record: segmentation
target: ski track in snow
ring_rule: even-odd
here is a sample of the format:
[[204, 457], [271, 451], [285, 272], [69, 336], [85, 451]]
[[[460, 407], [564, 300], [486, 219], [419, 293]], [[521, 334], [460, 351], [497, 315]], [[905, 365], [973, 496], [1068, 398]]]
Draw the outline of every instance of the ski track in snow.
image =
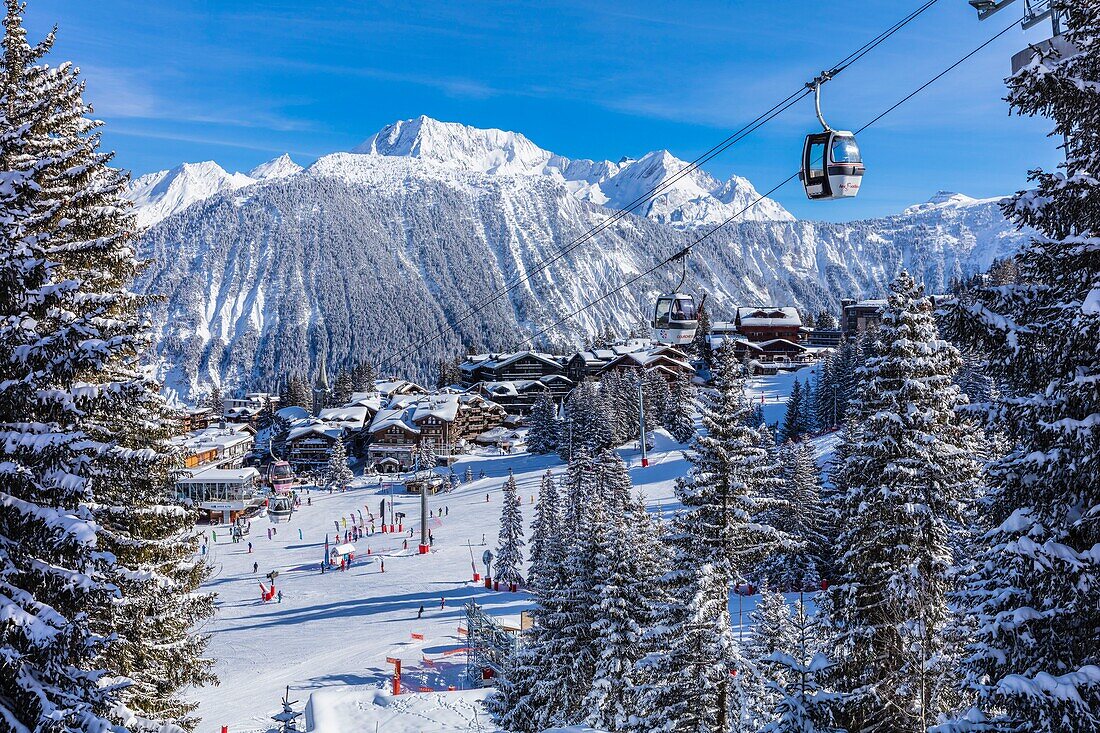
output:
[[[334, 520], [376, 511], [387, 490], [379, 488], [377, 478], [357, 479], [347, 492], [332, 494], [313, 489], [289, 522], [273, 525], [268, 518], [255, 518], [245, 542], [232, 544], [227, 526], [199, 525], [201, 530], [218, 534], [207, 553], [216, 573], [203, 587], [218, 594], [216, 618], [202, 631], [210, 634], [209, 654], [216, 658], [220, 686], [193, 690], [202, 721], [197, 731], [207, 733], [228, 725], [231, 733], [269, 730], [287, 684], [300, 712], [317, 691], [311, 717], [319, 720], [316, 730], [331, 733], [352, 729], [319, 723], [337, 719], [360, 730], [373, 730], [373, 722], [388, 731], [492, 730], [486, 714], [462, 728], [480, 695], [417, 694], [421, 685], [438, 690], [464, 686], [465, 654], [445, 655], [465, 644], [457, 629], [464, 621], [463, 604], [473, 599], [495, 617], [504, 617], [517, 625], [520, 612], [532, 605], [526, 593], [494, 592], [472, 582], [471, 548], [478, 572], [484, 574], [480, 556], [486, 548], [496, 553], [502, 486], [511, 468], [518, 482], [528, 542], [539, 483], [548, 467], [558, 474], [566, 469], [558, 457], [523, 454], [464, 456], [453, 468], [460, 478], [468, 465], [476, 478], [483, 469], [486, 476], [429, 499], [431, 509], [450, 508], [443, 518], [429, 520], [435, 542], [429, 556], [415, 554], [419, 538], [419, 497], [394, 492], [396, 511], [408, 514], [415, 535], [378, 533], [355, 542], [358, 552], [350, 570], [318, 572], [326, 537], [336, 545]], [[642, 468], [636, 443], [620, 448], [637, 493], [645, 496], [650, 511], [668, 517], [679, 507], [673, 495], [674, 481], [688, 469], [682, 447], [660, 430], [649, 468]], [[780, 418], [795, 375], [783, 374], [751, 380], [749, 399], [764, 397], [765, 415], [770, 423]], [[417, 705], [376, 693], [388, 690], [391, 668], [386, 657], [402, 658], [402, 685], [418, 699]], [[260, 603], [259, 584], [272, 569], [280, 572], [275, 584], [283, 594], [283, 602]], [[730, 599], [735, 625], [752, 610], [754, 597]], [[800, 381], [810, 376], [808, 367], [796, 373]], [[422, 621], [415, 618], [420, 604], [426, 609]], [[412, 640], [411, 633], [424, 634], [424, 641]], [[268, 539], [269, 527], [278, 531]]]

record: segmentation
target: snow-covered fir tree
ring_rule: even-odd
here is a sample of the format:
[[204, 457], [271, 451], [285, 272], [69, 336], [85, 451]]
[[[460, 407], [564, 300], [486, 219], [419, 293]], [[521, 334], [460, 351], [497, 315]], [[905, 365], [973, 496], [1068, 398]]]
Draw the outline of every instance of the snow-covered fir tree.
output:
[[771, 722], [781, 697], [777, 690], [785, 688], [789, 681], [786, 676], [787, 671], [775, 658], [777, 653], [790, 651], [795, 645], [793, 622], [783, 594], [764, 585], [759, 589], [759, 599], [749, 617], [750, 631], [746, 640], [744, 654], [746, 665], [740, 672], [746, 676], [744, 683], [748, 698], [746, 707], [749, 713], [743, 722], [744, 729], [756, 731]]
[[502, 488], [502, 510], [498, 540], [498, 549], [494, 564], [495, 580], [508, 584], [523, 584], [522, 567], [523, 563], [524, 529], [517, 486], [515, 478], [511, 473]]
[[668, 382], [660, 371], [654, 370], [649, 370], [642, 373], [643, 402], [646, 424], [647, 435], [652, 440], [652, 431], [665, 425], [672, 407], [672, 396]]
[[558, 445], [558, 452], [565, 460], [570, 461], [583, 452], [592, 456], [604, 448], [612, 446], [614, 442], [614, 435], [610, 419], [611, 410], [607, 403], [606, 395], [602, 395], [598, 385], [590, 380], [586, 380], [576, 387], [565, 402], [561, 438]]
[[670, 406], [665, 418], [664, 426], [678, 442], [686, 443], [695, 435], [696, 391], [686, 375], [678, 374], [671, 385]]
[[783, 465], [783, 484], [780, 503], [768, 513], [770, 522], [790, 537], [790, 545], [778, 550], [764, 562], [762, 572], [763, 577], [771, 587], [780, 591], [813, 590], [822, 580], [829, 543], [823, 530], [825, 511], [821, 499], [821, 480], [813, 449], [808, 443], [786, 446], [780, 453]]
[[98, 124], [90, 120], [77, 70], [70, 64], [44, 65], [54, 37], [30, 47], [22, 23], [22, 4], [7, 2], [0, 86], [0, 338], [0, 460], [6, 479], [1, 483], [0, 572], [0, 716], [5, 729], [60, 732], [108, 730], [111, 725], [171, 727], [173, 721], [189, 727], [194, 706], [179, 694], [183, 687], [212, 681], [210, 662], [202, 657], [207, 639], [192, 628], [213, 613], [211, 596], [195, 592], [208, 569], [194, 559], [197, 543], [191, 514], [173, 503], [167, 469], [169, 415], [155, 387], [136, 368], [137, 357], [148, 347], [148, 333], [138, 311], [144, 300], [125, 291], [139, 269], [133, 248], [134, 221], [124, 197], [126, 175], [109, 167], [110, 155], [99, 152]]
[[827, 675], [831, 662], [820, 650], [822, 644], [820, 622], [806, 612], [805, 597], [800, 593], [797, 602], [789, 614], [779, 643], [763, 664], [771, 673], [766, 685], [770, 689], [774, 703], [768, 723], [761, 729], [761, 733], [846, 733], [832, 725], [830, 710], [837, 696], [826, 688], [823, 681]]
[[216, 384], [212, 384], [203, 401], [202, 406], [211, 410], [212, 417], [219, 418], [223, 415], [224, 407], [223, 396], [220, 387]]
[[809, 399], [809, 395], [804, 395], [801, 382], [796, 379], [788, 398], [782, 429], [779, 436], [780, 442], [798, 441], [802, 436], [808, 432], [808, 428], [805, 422], [806, 408], [803, 401]]
[[329, 399], [329, 407], [341, 407], [349, 402], [355, 389], [354, 384], [354, 378], [351, 372], [347, 370], [340, 370], [334, 379], [332, 392]]
[[519, 651], [512, 656], [495, 693], [487, 699], [486, 706], [498, 725], [508, 731], [541, 731], [547, 728], [558, 697], [557, 692], [548, 681], [547, 668], [557, 660], [554, 650], [555, 628], [553, 622], [561, 611], [553, 605], [559, 591], [564, 585], [563, 558], [565, 538], [562, 533], [562, 506], [558, 483], [549, 469], [542, 479], [531, 531], [527, 585], [536, 603], [530, 612], [535, 623], [523, 632]]
[[547, 392], [539, 395], [530, 414], [525, 421], [529, 428], [527, 435], [526, 442], [529, 452], [537, 454], [547, 454], [555, 451], [557, 447], [559, 427], [556, 404], [551, 393]]
[[673, 521], [669, 538], [674, 554], [673, 567], [665, 577], [667, 602], [661, 610], [657, 626], [676, 629], [676, 639], [640, 662], [648, 681], [643, 691], [638, 729], [718, 733], [733, 730], [745, 699], [734, 673], [745, 664], [731, 630], [728, 602], [732, 585], [743, 578], [780, 542], [780, 533], [756, 521], [759, 497], [767, 494], [767, 477], [761, 468], [769, 463], [768, 451], [760, 446], [760, 433], [745, 423], [753, 414], [744, 394], [744, 374], [730, 346], [717, 350], [714, 390], [702, 403], [703, 434], [696, 437], [689, 475], [677, 483], [676, 494], [686, 510]]
[[964, 601], [975, 635], [965, 654], [963, 690], [974, 706], [944, 730], [1054, 733], [1098, 730], [1100, 721], [1100, 606], [1097, 589], [1100, 585], [1100, 420], [1100, 243], [1100, 35], [1100, 3], [1095, 0], [1054, 0], [1051, 4], [1067, 27], [1066, 38], [1080, 53], [1063, 58], [1049, 49], [1009, 80], [1009, 102], [1018, 113], [1053, 118], [1055, 137], [1068, 137], [1066, 170], [1032, 172], [1035, 189], [1020, 193], [1004, 205], [1005, 215], [1038, 233], [1014, 260], [1017, 272], [1000, 284], [979, 289], [955, 310], [952, 332], [986, 357], [990, 375], [1007, 386], [1009, 393], [992, 397], [994, 424], [1004, 433], [1012, 448], [988, 469], [989, 495], [984, 505]]
[[663, 561], [663, 551], [656, 527], [642, 503], [630, 497], [623, 509], [607, 514], [607, 527], [600, 535], [596, 559], [600, 580], [597, 586], [597, 602], [594, 609], [595, 655], [591, 686], [584, 706], [589, 712], [587, 721], [592, 727], [612, 733], [630, 729], [638, 714], [639, 673], [637, 665], [643, 654], [642, 639], [646, 629], [653, 624], [652, 611], [658, 599], [655, 595], [657, 572]]
[[364, 361], [357, 364], [351, 369], [352, 379], [353, 391], [357, 392], [362, 391], [370, 391], [374, 389], [375, 370], [372, 364]]
[[948, 618], [949, 571], [953, 563], [950, 530], [974, 495], [977, 471], [975, 430], [954, 412], [965, 400], [952, 379], [961, 362], [958, 351], [939, 336], [929, 299], [907, 273], [897, 276], [851, 404], [843, 461], [835, 473], [840, 531], [837, 583], [831, 587], [830, 655], [835, 663], [831, 676], [842, 697], [836, 709], [837, 720], [848, 730], [895, 732], [924, 731], [948, 706], [944, 633]]
[[325, 481], [328, 486], [341, 490], [345, 489], [354, 476], [352, 471], [348, 464], [348, 455], [342, 438], [338, 437], [334, 442], [325, 473]]

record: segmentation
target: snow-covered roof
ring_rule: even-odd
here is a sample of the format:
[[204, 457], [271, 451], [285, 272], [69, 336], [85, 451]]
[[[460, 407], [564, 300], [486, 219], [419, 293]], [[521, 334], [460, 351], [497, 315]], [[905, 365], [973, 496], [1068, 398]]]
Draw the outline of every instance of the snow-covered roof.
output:
[[803, 351], [807, 350], [807, 347], [793, 342], [786, 339], [773, 339], [762, 342], [756, 345], [761, 349], [765, 349], [769, 346], [775, 346], [784, 345], [794, 347]]
[[391, 396], [398, 393], [405, 394], [420, 393], [422, 394], [427, 392], [426, 388], [407, 380], [394, 379], [390, 380], [375, 380], [375, 390], [385, 396]]
[[799, 327], [803, 324], [796, 308], [792, 307], [738, 307], [737, 312], [737, 321], [740, 327]]
[[318, 418], [324, 421], [337, 424], [348, 430], [361, 430], [365, 425], [369, 412], [367, 407], [363, 406], [342, 406], [344, 407], [328, 408], [319, 411]]
[[214, 448], [221, 450], [254, 440], [252, 430], [237, 429], [248, 426], [239, 426], [230, 424], [225, 427], [211, 427], [182, 436], [178, 436], [172, 440], [173, 444], [178, 445], [185, 450], [197, 452]]
[[347, 555], [356, 552], [355, 544], [349, 543], [346, 543], [335, 546], [333, 549], [334, 552], [341, 555]]
[[867, 309], [874, 308], [878, 309], [886, 306], [888, 301], [885, 299], [867, 299], [848, 304], [845, 308], [862, 308]]
[[311, 435], [317, 435], [332, 439], [341, 439], [345, 429], [341, 426], [314, 419], [309, 421], [292, 426], [288, 432], [287, 441], [293, 441]]
[[380, 392], [376, 391], [353, 392], [345, 406], [362, 406], [368, 408], [371, 412], [375, 412], [383, 407], [384, 401], [384, 397]]
[[276, 417], [287, 422], [309, 419], [310, 413], [305, 409], [297, 405], [292, 405], [287, 407], [282, 408], [275, 413]]
[[260, 475], [256, 468], [250, 467], [238, 469], [224, 469], [212, 468], [201, 471], [190, 476], [182, 476], [177, 479], [177, 483], [204, 483], [217, 482], [221, 483], [246, 482], [249, 478], [258, 479]]
[[522, 437], [523, 434], [513, 429], [502, 426], [498, 426], [482, 433], [476, 436], [475, 441], [481, 443], [495, 443], [503, 441], [515, 441]]
[[465, 361], [459, 368], [469, 373], [479, 368], [497, 369], [505, 367], [525, 357], [532, 357], [549, 365], [560, 367], [562, 363], [557, 356], [548, 353], [538, 352], [532, 350], [507, 353], [480, 354], [467, 356]]
[[445, 422], [453, 422], [457, 414], [459, 401], [456, 395], [429, 395], [410, 405], [411, 414], [410, 419], [413, 423], [418, 423], [422, 420], [433, 416]]
[[369, 428], [369, 432], [376, 433], [390, 428], [397, 425], [409, 433], [420, 434], [419, 428], [408, 419], [408, 411], [403, 408], [399, 409], [381, 409], [374, 417]]

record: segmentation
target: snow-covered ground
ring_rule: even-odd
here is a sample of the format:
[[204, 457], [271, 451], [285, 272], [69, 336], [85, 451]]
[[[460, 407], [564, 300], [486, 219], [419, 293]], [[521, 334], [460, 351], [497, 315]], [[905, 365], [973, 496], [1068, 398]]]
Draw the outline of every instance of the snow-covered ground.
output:
[[[531, 521], [540, 478], [548, 468], [559, 473], [566, 468], [556, 456], [467, 456], [454, 467], [460, 478], [469, 465], [476, 478], [483, 470], [486, 476], [429, 499], [434, 547], [429, 555], [418, 555], [420, 497], [394, 493], [396, 510], [413, 518], [402, 535], [375, 533], [356, 542], [357, 556], [349, 571], [318, 572], [326, 538], [335, 541], [336, 523], [376, 514], [389, 490], [375, 479], [358, 479], [346, 493], [311, 492], [305, 505], [286, 523], [272, 525], [267, 518], [253, 520], [248, 541], [232, 544], [227, 527], [203, 527], [211, 538], [208, 555], [216, 571], [205, 587], [218, 593], [218, 615], [206, 630], [221, 685], [195, 691], [203, 733], [228, 725], [231, 733], [268, 730], [287, 685], [299, 711], [311, 698], [309, 719], [315, 730], [333, 733], [356, 730], [415, 731], [493, 730], [476, 702], [479, 692], [416, 694], [395, 700], [378, 692], [388, 688], [392, 667], [385, 661], [390, 656], [402, 659], [402, 683], [405, 690], [464, 688], [465, 654], [453, 653], [465, 644], [458, 630], [464, 619], [463, 604], [473, 599], [493, 615], [517, 618], [531, 604], [525, 593], [494, 592], [472, 581], [472, 562], [482, 574], [481, 553], [496, 549], [502, 485], [510, 469], [517, 477], [525, 520]], [[668, 515], [678, 506], [673, 496], [674, 481], [688, 470], [682, 447], [660, 431], [647, 468], [642, 468], [636, 445], [620, 449], [637, 492], [645, 496], [652, 512]], [[782, 418], [782, 408], [794, 376], [784, 374], [754, 380], [751, 395], [765, 397], [765, 414], [770, 422]], [[283, 593], [282, 602], [260, 602], [260, 585], [272, 569], [279, 573], [275, 586]], [[752, 597], [733, 601], [734, 622], [752, 609]], [[809, 376], [808, 368], [798, 373], [799, 380]]]

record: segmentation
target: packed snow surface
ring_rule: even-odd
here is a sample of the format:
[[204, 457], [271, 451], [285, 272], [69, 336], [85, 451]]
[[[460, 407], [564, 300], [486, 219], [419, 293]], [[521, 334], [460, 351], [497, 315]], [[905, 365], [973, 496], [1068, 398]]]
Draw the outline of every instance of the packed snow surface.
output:
[[[419, 555], [419, 499], [376, 477], [357, 478], [348, 491], [334, 494], [312, 488], [288, 523], [273, 524], [266, 518], [254, 518], [245, 542], [231, 543], [227, 526], [199, 526], [208, 535], [208, 557], [216, 572], [204, 587], [218, 594], [218, 615], [206, 630], [221, 685], [193, 691], [202, 721], [200, 733], [229, 726], [230, 733], [268, 731], [287, 685], [299, 711], [307, 707], [311, 730], [326, 733], [357, 733], [361, 731], [423, 731], [494, 730], [477, 702], [485, 691], [466, 691], [464, 638], [458, 631], [464, 620], [463, 604], [473, 599], [493, 616], [518, 625], [520, 612], [532, 605], [527, 593], [494, 592], [471, 580], [474, 571], [484, 574], [482, 552], [496, 550], [502, 487], [510, 469], [516, 475], [528, 537], [539, 483], [547, 468], [558, 474], [566, 468], [555, 455], [492, 454], [463, 456], [453, 468], [460, 478], [470, 467], [476, 480], [430, 498], [432, 543], [430, 555]], [[674, 483], [688, 468], [682, 446], [658, 430], [649, 468], [642, 468], [636, 444], [621, 447], [637, 494], [645, 496], [651, 512], [668, 517], [680, 506], [674, 497]], [[402, 534], [382, 534], [378, 519], [375, 533], [354, 542], [358, 553], [349, 571], [318, 572], [327, 538], [334, 547], [347, 522], [378, 515], [380, 502], [392, 489], [396, 510], [409, 516]], [[793, 374], [783, 373], [751, 380], [748, 397], [763, 401], [767, 421], [780, 420], [793, 381], [810, 377], [810, 367]], [[747, 623], [755, 598], [737, 596], [730, 601], [734, 624]], [[403, 694], [395, 699], [388, 695], [392, 669], [387, 657], [401, 658]], [[260, 584], [269, 585], [267, 574], [274, 570], [282, 601], [260, 602]], [[827, 435], [814, 440], [823, 461], [831, 450]]]

